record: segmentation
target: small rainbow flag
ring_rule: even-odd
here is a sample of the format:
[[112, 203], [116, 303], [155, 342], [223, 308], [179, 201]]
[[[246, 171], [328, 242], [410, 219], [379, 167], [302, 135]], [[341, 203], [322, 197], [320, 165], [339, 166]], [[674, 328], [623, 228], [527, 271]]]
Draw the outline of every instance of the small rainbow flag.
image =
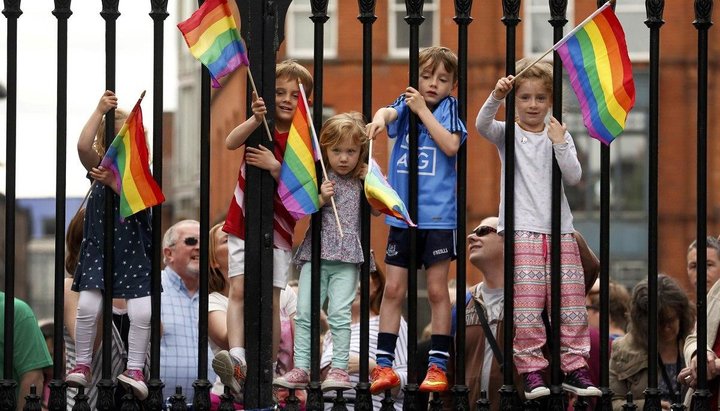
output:
[[405, 205], [395, 190], [390, 186], [377, 163], [371, 158], [369, 164], [367, 176], [365, 176], [364, 187], [365, 194], [370, 205], [375, 209], [385, 214], [399, 219], [404, 221], [410, 226], [414, 227], [416, 226], [412, 221]]
[[217, 88], [221, 86], [218, 79], [232, 72], [241, 65], [249, 66], [245, 44], [239, 34], [235, 20], [226, 0], [207, 0], [186, 21], [180, 22], [177, 26], [183, 35], [192, 55], [208, 69], [211, 76], [213, 88]]
[[569, 76], [571, 85], [579, 100], [584, 123], [591, 137], [608, 144], [624, 130], [628, 113], [635, 104], [635, 87], [623, 29], [611, 7], [610, 1], [606, 3], [557, 43], [553, 47], [558, 53]]
[[308, 214], [316, 212], [319, 208], [318, 188], [315, 163], [319, 158], [317, 149], [319, 145], [311, 126], [307, 101], [302, 83], [300, 85], [301, 97], [298, 102], [289, 133], [279, 179], [278, 193], [281, 200], [290, 214], [297, 220]]
[[118, 134], [114, 139], [102, 160], [100, 165], [105, 168], [111, 170], [116, 180], [120, 194], [120, 214], [123, 219], [149, 207], [162, 203], [165, 199], [164, 195], [151, 174], [148, 163], [149, 157], [143, 123], [141, 106], [142, 96], [138, 101]]

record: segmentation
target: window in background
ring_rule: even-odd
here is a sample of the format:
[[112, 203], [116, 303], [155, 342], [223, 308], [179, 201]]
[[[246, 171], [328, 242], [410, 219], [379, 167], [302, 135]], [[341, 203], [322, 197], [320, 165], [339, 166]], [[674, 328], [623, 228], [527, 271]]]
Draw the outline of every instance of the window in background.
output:
[[[410, 36], [409, 25], [406, 23], [405, 18], [407, 11], [404, 0], [389, 0], [388, 27], [388, 52], [391, 57], [402, 58], [407, 58], [409, 51], [409, 44]], [[420, 48], [425, 48], [439, 43], [439, 0], [425, 0], [423, 8], [423, 16], [425, 19], [419, 28], [419, 42]]]
[[[312, 9], [309, 0], [293, 0], [289, 7], [286, 18], [286, 31], [285, 42], [287, 46], [287, 56], [293, 58], [313, 58], [314, 54], [314, 24], [310, 18], [312, 14]], [[324, 25], [324, 58], [337, 58], [338, 29], [338, 0], [329, 0], [328, 5], [327, 12], [329, 19]]]

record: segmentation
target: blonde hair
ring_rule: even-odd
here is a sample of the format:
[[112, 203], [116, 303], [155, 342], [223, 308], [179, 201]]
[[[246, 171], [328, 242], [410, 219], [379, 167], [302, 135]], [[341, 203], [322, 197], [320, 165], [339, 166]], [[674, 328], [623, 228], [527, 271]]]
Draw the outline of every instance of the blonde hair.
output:
[[[553, 93], [553, 67], [551, 63], [547, 61], [539, 61], [518, 77], [517, 76], [514, 82], [516, 91], [525, 82], [531, 80], [540, 80], [550, 95], [551, 97]], [[524, 58], [517, 61], [515, 69], [517, 74], [532, 64], [532, 59]]]
[[440, 46], [432, 46], [419, 51], [419, 66], [421, 69], [426, 65], [430, 65], [431, 72], [435, 72], [440, 65], [450, 74], [451, 74], [453, 79], [452, 81], [453, 85], [457, 82], [458, 58], [449, 48]]
[[[93, 143], [93, 149], [100, 157], [104, 156], [106, 149], [105, 143], [106, 137], [106, 133], [105, 129], [106, 119], [107, 114], [102, 117], [96, 136], [96, 137]], [[127, 111], [120, 109], [115, 109], [115, 123], [114, 132], [117, 132], [130, 115]]]
[[327, 120], [322, 128], [320, 138], [320, 143], [322, 155], [325, 164], [328, 164], [328, 159], [327, 150], [349, 139], [360, 146], [360, 151], [359, 160], [355, 167], [349, 174], [356, 177], [360, 177], [360, 168], [367, 158], [368, 152], [368, 138], [365, 129], [365, 121], [362, 114], [353, 111], [336, 115]]
[[303, 66], [292, 59], [286, 59], [276, 65], [276, 79], [283, 78], [294, 80], [298, 80], [302, 83], [305, 93], [308, 98], [311, 96], [313, 88], [313, 78], [309, 71]]

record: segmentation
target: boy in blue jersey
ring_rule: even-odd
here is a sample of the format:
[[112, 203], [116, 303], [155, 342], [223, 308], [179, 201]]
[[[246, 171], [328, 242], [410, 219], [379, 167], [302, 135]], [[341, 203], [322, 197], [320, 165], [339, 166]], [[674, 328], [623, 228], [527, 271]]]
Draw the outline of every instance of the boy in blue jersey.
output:
[[372, 372], [371, 393], [376, 394], [398, 386], [401, 380], [392, 368], [403, 302], [406, 294], [409, 259], [414, 255], [419, 265], [425, 267], [429, 302], [431, 306], [432, 338], [427, 376], [420, 386], [420, 391], [439, 392], [447, 389], [446, 369], [452, 338], [450, 334], [450, 302], [447, 280], [450, 263], [456, 256], [456, 154], [467, 135], [466, 128], [459, 118], [457, 100], [450, 95], [457, 82], [457, 56], [446, 47], [431, 47], [421, 51], [419, 55], [420, 76], [418, 90], [410, 87], [390, 106], [379, 109], [367, 127], [368, 137], [373, 138], [387, 126], [388, 137], [397, 139], [392, 152], [389, 169], [389, 181], [407, 205], [408, 200], [409, 174], [409, 117], [412, 112], [419, 117], [418, 132], [418, 250], [409, 250], [409, 231], [406, 223], [391, 217], [386, 217], [386, 223], [391, 226], [386, 250], [387, 278], [380, 313], [380, 326], [378, 338], [376, 366]]

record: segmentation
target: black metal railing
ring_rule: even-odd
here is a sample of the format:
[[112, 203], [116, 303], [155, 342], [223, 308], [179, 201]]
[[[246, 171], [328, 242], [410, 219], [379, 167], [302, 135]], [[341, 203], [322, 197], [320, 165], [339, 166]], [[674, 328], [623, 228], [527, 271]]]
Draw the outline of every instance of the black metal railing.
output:
[[[273, 214], [274, 181], [269, 173], [250, 166], [247, 171], [247, 191], [256, 194], [246, 197], [247, 237], [247, 252], [246, 271], [261, 274], [246, 277], [245, 290], [260, 290], [246, 296], [245, 317], [248, 378], [243, 399], [247, 410], [273, 406], [272, 385], [271, 333], [254, 331], [271, 329]], [[455, 358], [455, 384], [451, 404], [443, 404], [438, 396], [432, 397], [430, 408], [489, 409], [494, 401], [502, 410], [539, 409], [540, 405], [532, 400], [520, 405], [513, 375], [513, 327], [504, 327], [504, 378], [500, 392], [469, 405], [465, 358], [465, 329], [466, 256], [464, 234], [466, 223], [468, 151], [464, 144], [458, 154], [458, 219], [457, 308]], [[706, 280], [708, 101], [708, 31], [712, 24], [712, 0], [694, 0], [695, 26], [698, 34], [697, 69], [697, 316], [698, 346], [707, 346]], [[200, 122], [200, 260], [198, 368], [194, 399], [186, 399], [180, 390], [170, 399], [171, 409], [186, 409], [189, 400], [194, 410], [210, 410], [207, 352], [208, 342], [208, 256], [210, 209], [210, 157], [211, 101], [208, 71], [203, 68], [201, 77]], [[649, 0], [645, 4], [650, 35], [648, 239], [649, 330], [658, 330], [658, 203], [660, 64], [660, 29], [663, 25], [664, 0]], [[22, 13], [19, 0], [5, 0], [3, 12], [7, 26], [7, 74], [5, 228], [5, 302], [13, 301], [15, 293], [15, 235], [17, 147], [17, 53], [21, 43], [16, 29]], [[68, 32], [72, 14], [70, 0], [56, 0], [53, 14], [57, 19], [57, 154], [54, 295], [56, 307], [63, 306], [66, 176]], [[275, 60], [284, 36], [284, 20], [291, 0], [236, 0], [242, 17], [242, 33], [247, 43], [252, 72], [261, 95], [275, 95]], [[596, 404], [597, 409], [610, 410], [613, 392], [609, 388], [609, 345], [610, 213], [610, 146], [601, 145], [600, 156], [600, 387], [604, 395]], [[163, 123], [163, 62], [165, 43], [163, 28], [168, 15], [167, 0], [150, 0], [150, 16], [153, 21], [153, 172], [158, 182], [163, 180]], [[105, 284], [103, 312], [103, 365], [98, 410], [140, 409], [140, 403], [130, 395], [116, 405], [111, 364], [113, 224], [105, 225]], [[428, 404], [419, 404], [417, 350], [417, 261], [410, 258], [408, 274], [408, 383], [404, 389], [403, 409], [424, 409]], [[361, 111], [367, 119], [372, 118], [373, 44], [376, 0], [358, 0], [358, 19], [362, 27], [362, 90]], [[160, 378], [160, 275], [152, 276], [152, 323], [149, 386], [150, 395], [143, 407], [160, 411], [168, 394]], [[458, 100], [461, 119], [467, 123], [469, 48], [484, 46], [468, 42], [468, 27], [472, 22], [472, 0], [454, 0], [459, 62]], [[313, 109], [314, 127], [321, 129], [324, 83], [324, 25], [328, 20], [328, 1], [311, 0], [311, 20], [314, 25], [314, 72]], [[552, 324], [560, 324], [560, 216], [561, 175], [553, 160], [552, 207]], [[405, 0], [406, 21], [409, 34], [408, 85], [418, 87], [420, 37], [419, 30], [424, 21], [422, 0]], [[102, 0], [101, 18], [105, 20], [105, 88], [114, 91], [116, 63], [116, 20], [120, 19], [119, 1]], [[66, 409], [66, 385], [63, 380], [63, 311], [55, 310], [54, 375], [50, 383], [49, 410]], [[505, 232], [514, 232], [515, 127], [505, 127]], [[520, 25], [520, 0], [501, 0], [505, 30], [505, 74], [515, 73], [517, 29]], [[310, 410], [323, 410], [325, 401], [320, 387], [319, 316], [311, 317], [311, 380], [306, 407]], [[554, 410], [566, 409], [560, 365], [560, 326], [552, 326], [551, 396], [547, 407]], [[410, 196], [408, 206], [412, 219], [418, 219], [418, 117], [411, 114], [409, 140]], [[18, 401], [13, 373], [13, 344], [4, 344], [3, 378], [0, 382], [0, 409], [16, 409]], [[504, 319], [513, 321], [514, 237], [504, 236], [505, 293]], [[369, 357], [369, 263], [361, 268], [361, 359]], [[708, 409], [710, 395], [706, 373], [706, 351], [697, 351], [698, 384], [694, 399], [696, 411]], [[361, 410], [372, 409], [367, 361], [360, 361], [359, 381], [353, 406]], [[650, 361], [644, 409], [661, 409], [657, 361]], [[554, 42], [561, 39], [566, 22], [567, 0], [548, 0]], [[153, 207], [153, 273], [160, 273], [162, 206]], [[319, 313], [320, 248], [312, 248], [312, 312]], [[366, 263], [370, 258], [370, 216], [368, 204], [363, 200], [361, 239]], [[5, 303], [4, 341], [13, 341], [14, 305]], [[248, 140], [248, 145], [273, 147], [259, 128]], [[505, 124], [514, 124], [514, 91], [506, 99]], [[562, 63], [554, 55], [554, 90], [562, 89]], [[657, 334], [652, 331], [648, 337], [648, 358], [658, 358]], [[562, 122], [562, 93], [554, 93], [553, 115]], [[312, 244], [319, 244], [321, 218], [312, 218]], [[333, 399], [334, 409], [345, 409], [347, 404], [339, 391]], [[39, 396], [30, 395], [25, 409], [39, 409]], [[274, 99], [267, 99], [268, 121], [273, 128]], [[82, 392], [77, 398], [76, 409], [90, 408]], [[410, 248], [417, 248], [417, 229], [410, 228]], [[292, 391], [286, 409], [294, 410], [300, 407]], [[107, 145], [113, 137], [113, 121], [106, 121]], [[587, 409], [589, 404], [580, 398], [574, 409]], [[382, 408], [391, 409], [394, 401], [388, 395]], [[107, 200], [105, 215], [112, 216], [112, 202]], [[632, 396], [628, 394], [626, 409], [633, 409]], [[248, 115], [251, 96], [244, 96]], [[226, 396], [221, 409], [230, 405]], [[112, 109], [107, 118], [115, 118]]]

